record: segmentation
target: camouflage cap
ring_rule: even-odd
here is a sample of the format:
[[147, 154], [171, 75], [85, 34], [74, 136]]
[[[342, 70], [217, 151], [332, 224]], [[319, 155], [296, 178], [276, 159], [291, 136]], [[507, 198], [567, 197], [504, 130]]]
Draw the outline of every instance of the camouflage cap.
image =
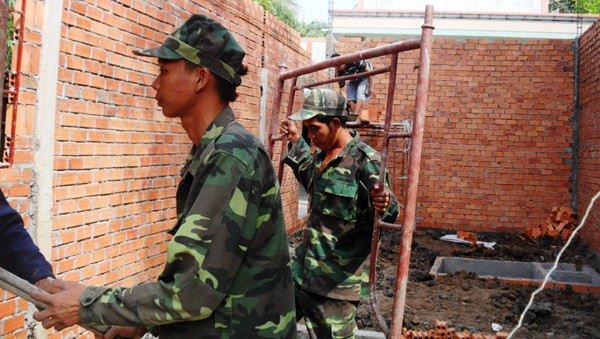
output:
[[194, 14], [169, 36], [165, 40], [162, 45], [156, 48], [134, 51], [134, 55], [153, 57], [170, 60], [186, 59], [194, 64], [206, 67], [212, 72], [236, 86], [241, 85], [241, 78], [238, 73], [242, 68], [242, 62], [246, 53], [236, 41], [231, 33], [219, 23], [203, 15]]
[[305, 93], [303, 106], [301, 111], [289, 116], [289, 119], [294, 120], [308, 120], [318, 115], [343, 117], [348, 114], [346, 107], [346, 99], [341, 95], [330, 89], [314, 89], [308, 91]]

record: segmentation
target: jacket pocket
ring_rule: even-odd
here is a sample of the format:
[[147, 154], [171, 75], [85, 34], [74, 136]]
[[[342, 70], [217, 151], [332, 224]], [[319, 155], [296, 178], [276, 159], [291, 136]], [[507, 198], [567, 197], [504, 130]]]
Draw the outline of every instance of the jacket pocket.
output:
[[330, 180], [326, 184], [323, 190], [323, 198], [322, 213], [325, 215], [348, 221], [356, 218], [356, 199], [358, 191], [358, 185], [352, 183], [334, 180]]

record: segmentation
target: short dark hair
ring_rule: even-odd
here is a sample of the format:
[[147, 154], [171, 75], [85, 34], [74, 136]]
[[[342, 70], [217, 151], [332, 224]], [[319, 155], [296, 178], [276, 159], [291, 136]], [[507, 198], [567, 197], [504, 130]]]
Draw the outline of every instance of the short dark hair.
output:
[[335, 118], [339, 119], [340, 123], [343, 128], [346, 128], [347, 116], [333, 116], [317, 115], [316, 118], [318, 122], [327, 124], [328, 126]]
[[[236, 90], [237, 90], [237, 86], [229, 82], [223, 78], [211, 71], [216, 81], [216, 88], [220, 99], [225, 102], [233, 102], [237, 99], [239, 95]], [[191, 72], [197, 67], [204, 67], [193, 63], [185, 59], [186, 63], [186, 69]], [[248, 73], [248, 69], [246, 65], [242, 65], [242, 69], [238, 70], [238, 74], [242, 77]], [[207, 68], [209, 71], [211, 70]]]

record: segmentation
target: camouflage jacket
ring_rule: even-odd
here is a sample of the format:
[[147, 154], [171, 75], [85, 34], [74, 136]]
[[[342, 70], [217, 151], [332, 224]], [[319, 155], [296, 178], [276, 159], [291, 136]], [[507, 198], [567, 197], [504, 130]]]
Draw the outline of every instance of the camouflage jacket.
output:
[[[288, 148], [284, 162], [291, 167], [296, 177], [309, 193], [309, 214], [307, 218], [307, 226], [304, 230], [302, 243], [297, 247], [293, 258], [292, 271], [295, 280], [304, 290], [334, 299], [355, 301], [360, 299], [361, 283], [368, 278], [365, 270], [366, 260], [370, 252], [374, 212], [369, 196], [370, 189], [379, 182], [380, 154], [360, 140], [357, 132], [351, 131], [353, 138], [342, 150], [323, 170], [319, 172], [325, 153], [319, 149], [312, 156], [308, 145], [301, 137], [292, 147]], [[390, 222], [395, 220], [399, 211], [398, 203], [394, 194], [389, 190], [391, 199], [382, 220]]]
[[193, 147], [190, 157], [182, 171], [182, 178], [177, 193], [177, 223], [170, 232], [174, 235], [167, 247], [167, 263], [157, 282], [141, 284], [130, 288], [87, 287], [81, 298], [80, 316], [84, 324], [145, 326], [161, 338], [296, 338], [295, 308], [289, 255], [278, 183], [271, 161], [260, 142], [234, 119], [232, 110], [228, 107], [214, 120], [205, 133], [198, 147]]

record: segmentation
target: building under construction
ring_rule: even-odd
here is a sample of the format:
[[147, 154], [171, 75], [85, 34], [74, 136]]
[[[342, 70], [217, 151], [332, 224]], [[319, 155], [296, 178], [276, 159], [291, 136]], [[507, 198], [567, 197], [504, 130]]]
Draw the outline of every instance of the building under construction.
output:
[[[374, 239], [391, 239], [393, 246], [381, 249], [378, 240], [372, 244], [369, 314], [370, 322], [360, 322], [370, 335], [394, 338], [466, 338], [470, 335], [506, 337], [519, 322], [531, 335], [536, 327], [550, 328], [548, 310], [534, 303], [538, 321], [520, 318], [530, 295], [491, 293], [494, 300], [473, 300], [453, 293], [453, 289], [473, 294], [480, 284], [523, 284], [532, 290], [544, 281], [547, 288], [570, 292], [569, 298], [592, 308], [578, 318], [598, 316], [600, 231], [600, 207], [591, 203], [600, 188], [599, 155], [600, 105], [600, 26], [597, 16], [551, 14], [458, 14], [429, 6], [410, 11], [371, 9], [361, 1], [357, 9], [338, 11], [331, 7], [331, 48], [343, 56], [316, 62], [301, 46], [300, 35], [250, 0], [216, 1], [176, 0], [85, 1], [65, 0], [61, 6], [42, 1], [22, 0], [3, 8], [2, 29], [7, 31], [1, 135], [0, 187], [24, 219], [26, 227], [61, 279], [99, 286], [129, 286], [156, 279], [163, 267], [169, 230], [176, 216], [174, 197], [190, 143], [178, 122], [164, 118], [149, 86], [157, 71], [155, 63], [135, 57], [131, 50], [156, 46], [192, 12], [216, 18], [229, 28], [246, 51], [249, 70], [233, 107], [240, 122], [265, 143], [279, 172], [288, 235], [292, 238], [305, 225], [305, 196], [292, 175], [279, 161], [285, 141], [276, 134], [278, 121], [301, 107], [303, 89], [319, 87], [339, 88], [331, 69], [340, 64], [367, 58], [374, 63], [374, 94], [367, 109], [368, 123], [352, 125], [366, 142], [382, 153], [383, 164], [392, 177], [392, 187], [404, 207], [396, 224], [376, 223]], [[500, 310], [508, 298], [519, 303], [503, 320], [479, 315], [495, 327], [480, 328], [437, 313], [435, 302], [422, 309], [411, 303], [415, 266], [410, 255], [425, 245], [412, 242], [425, 235], [455, 235], [452, 244], [462, 253], [432, 255], [431, 272], [419, 280], [430, 285], [447, 287], [445, 297], [465, 306], [487, 303]], [[76, 326], [59, 332], [47, 331], [30, 318], [34, 308], [22, 298], [3, 290], [0, 300], [0, 336], [4, 338], [93, 338], [89, 329]], [[520, 266], [465, 260], [482, 258], [504, 247], [500, 239], [515, 239], [548, 250], [535, 258], [521, 252]], [[551, 267], [563, 245], [575, 242], [582, 260], [572, 269], [568, 260]], [[583, 329], [547, 330], [558, 336], [592, 337], [597, 329], [584, 324]], [[515, 28], [517, 17], [553, 31], [528, 35]], [[548, 22], [575, 28], [572, 36], [560, 35]], [[451, 277], [471, 271], [475, 276], [454, 286]], [[380, 261], [392, 261], [392, 270], [381, 271]], [[376, 29], [364, 20], [382, 19]], [[488, 32], [485, 36], [473, 34], [477, 30]]]

